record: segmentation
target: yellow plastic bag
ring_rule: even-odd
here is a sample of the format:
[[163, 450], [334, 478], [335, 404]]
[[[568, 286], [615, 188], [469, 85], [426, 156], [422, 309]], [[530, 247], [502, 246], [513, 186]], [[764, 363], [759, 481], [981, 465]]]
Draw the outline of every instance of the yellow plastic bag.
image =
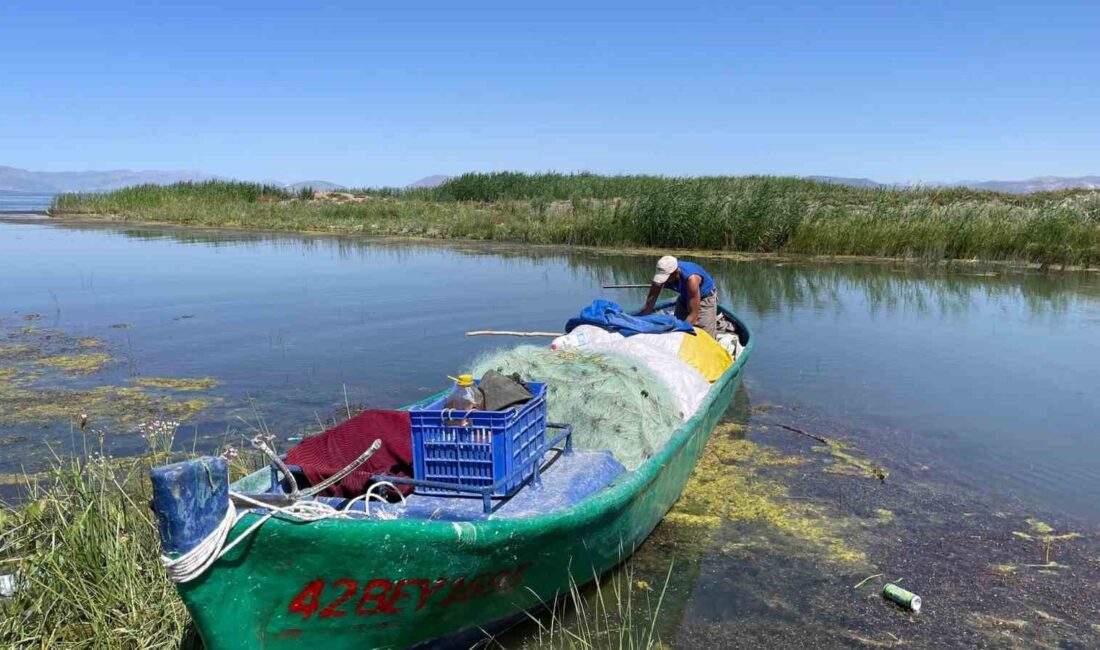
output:
[[696, 327], [695, 336], [685, 335], [678, 354], [679, 359], [690, 365], [700, 372], [708, 382], [715, 382], [732, 364], [732, 359], [728, 352], [711, 336], [705, 331]]

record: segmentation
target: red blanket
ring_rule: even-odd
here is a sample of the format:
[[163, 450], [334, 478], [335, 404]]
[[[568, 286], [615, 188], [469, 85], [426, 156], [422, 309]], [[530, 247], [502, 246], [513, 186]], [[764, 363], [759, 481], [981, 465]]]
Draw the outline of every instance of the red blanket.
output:
[[[287, 453], [287, 464], [300, 466], [308, 481], [314, 485], [335, 474], [350, 464], [377, 439], [382, 439], [382, 447], [363, 465], [323, 493], [327, 495], [349, 498], [362, 495], [368, 486], [371, 475], [382, 474], [413, 477], [413, 463], [410, 416], [407, 411], [368, 410], [329, 430], [305, 440]], [[413, 488], [399, 485], [398, 489], [407, 494]]]

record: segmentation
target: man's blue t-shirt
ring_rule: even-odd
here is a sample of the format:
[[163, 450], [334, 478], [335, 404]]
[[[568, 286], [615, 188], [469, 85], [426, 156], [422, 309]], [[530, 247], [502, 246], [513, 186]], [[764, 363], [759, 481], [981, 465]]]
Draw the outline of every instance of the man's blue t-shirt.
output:
[[704, 298], [714, 293], [716, 286], [712, 278], [700, 265], [686, 261], [679, 261], [678, 266], [680, 273], [680, 279], [673, 285], [666, 285], [666, 288], [674, 291], [683, 295], [684, 284], [689, 277], [693, 275], [699, 275], [702, 279], [700, 290], [700, 298]]

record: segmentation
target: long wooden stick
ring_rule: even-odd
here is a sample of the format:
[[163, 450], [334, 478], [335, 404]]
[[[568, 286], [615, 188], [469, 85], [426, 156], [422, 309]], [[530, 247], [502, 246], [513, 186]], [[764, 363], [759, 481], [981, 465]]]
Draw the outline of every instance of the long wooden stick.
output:
[[829, 442], [826, 438], [812, 434], [803, 430], [784, 424], [777, 424], [780, 428], [811, 438], [823, 444], [829, 444]]
[[556, 337], [563, 335], [559, 332], [540, 332], [536, 331], [532, 332], [510, 331], [478, 330], [480, 331], [470, 331], [465, 334], [468, 336], [506, 336], [529, 337]]
[[614, 284], [612, 285], [604, 285], [603, 288], [606, 289], [614, 289], [637, 288], [648, 288], [652, 285], [648, 284]]

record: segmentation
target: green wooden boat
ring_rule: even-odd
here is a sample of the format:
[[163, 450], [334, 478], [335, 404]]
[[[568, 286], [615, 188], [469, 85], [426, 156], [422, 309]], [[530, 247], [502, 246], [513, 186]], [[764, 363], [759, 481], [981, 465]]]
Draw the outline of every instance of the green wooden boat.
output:
[[[713, 385], [700, 410], [677, 430], [668, 444], [634, 471], [621, 473], [591, 493], [571, 501], [551, 498], [585, 485], [577, 477], [599, 475], [609, 453], [600, 452], [559, 460], [562, 469], [546, 471], [544, 491], [528, 491], [526, 504], [485, 518], [478, 506], [442, 519], [404, 518], [389, 520], [331, 519], [306, 523], [272, 517], [195, 579], [177, 586], [205, 646], [211, 650], [274, 649], [312, 647], [329, 650], [409, 647], [449, 638], [460, 631], [480, 628], [538, 607], [569, 591], [571, 581], [581, 585], [621, 563], [646, 539], [680, 495], [712, 431], [729, 406], [755, 342], [747, 326], [724, 307], [722, 312], [737, 324], [746, 348], [733, 366]], [[153, 499], [161, 520], [162, 541], [169, 557], [188, 549], [187, 541], [208, 536], [223, 518], [215, 497], [229, 490], [260, 495], [271, 488], [271, 473], [265, 469], [226, 487], [223, 460], [209, 458], [164, 468], [172, 484]], [[227, 535], [232, 541], [263, 516], [258, 510], [239, 519]]]

